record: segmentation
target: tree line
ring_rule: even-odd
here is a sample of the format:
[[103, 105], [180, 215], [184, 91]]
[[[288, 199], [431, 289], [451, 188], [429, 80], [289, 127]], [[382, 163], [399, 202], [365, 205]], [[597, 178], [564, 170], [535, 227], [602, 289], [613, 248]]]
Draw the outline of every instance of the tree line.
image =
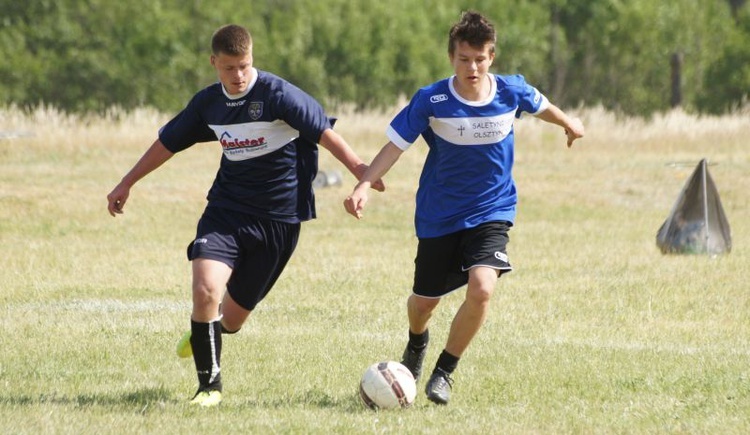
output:
[[360, 109], [390, 107], [401, 97], [410, 97], [417, 88], [452, 74], [447, 57], [447, 31], [465, 9], [476, 9], [491, 18], [498, 32], [497, 57], [492, 71], [503, 74], [520, 73], [561, 107], [600, 106], [623, 114], [647, 115], [678, 105], [697, 113], [724, 113], [746, 104], [750, 92], [750, 12], [745, 0], [674, 0], [666, 3], [649, 0], [482, 0], [459, 2], [452, 0], [258, 0], [243, 2], [188, 0], [130, 0], [122, 3], [109, 0], [0, 0], [0, 105], [14, 104], [27, 109], [44, 103], [71, 112], [103, 111], [114, 106], [126, 109], [148, 106], [169, 112], [179, 110], [196, 90], [217, 80], [208, 60], [211, 33], [220, 25], [232, 22], [246, 26], [253, 33], [255, 66], [288, 79], [328, 105], [353, 104]]

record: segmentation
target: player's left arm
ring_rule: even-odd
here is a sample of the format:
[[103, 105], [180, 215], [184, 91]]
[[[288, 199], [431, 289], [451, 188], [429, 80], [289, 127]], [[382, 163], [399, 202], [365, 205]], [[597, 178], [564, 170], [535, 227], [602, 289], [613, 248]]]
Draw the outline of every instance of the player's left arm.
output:
[[[355, 176], [357, 180], [361, 180], [368, 168], [368, 165], [364, 163], [344, 139], [344, 138], [332, 129], [328, 128], [323, 131], [319, 140], [319, 144], [325, 148], [351, 172]], [[385, 191], [385, 186], [382, 180], [378, 180], [372, 184], [372, 188], [378, 191]]]
[[562, 110], [553, 104], [550, 103], [545, 110], [535, 115], [538, 118], [550, 123], [558, 125], [564, 128], [567, 139], [567, 146], [570, 147], [576, 139], [583, 138], [585, 131], [581, 120], [577, 118], [572, 118], [569, 116]]

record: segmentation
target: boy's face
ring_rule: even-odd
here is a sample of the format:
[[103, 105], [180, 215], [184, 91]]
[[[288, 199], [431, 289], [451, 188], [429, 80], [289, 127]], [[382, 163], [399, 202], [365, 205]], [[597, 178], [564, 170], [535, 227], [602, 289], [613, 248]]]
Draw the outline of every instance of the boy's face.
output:
[[493, 43], [488, 43], [480, 48], [473, 47], [464, 41], [458, 41], [455, 46], [453, 52], [449, 57], [455, 74], [460, 86], [464, 88], [475, 88], [483, 84], [488, 71], [494, 60], [495, 55], [492, 49]]
[[226, 54], [221, 52], [217, 55], [211, 55], [211, 63], [217, 71], [218, 77], [228, 94], [239, 94], [246, 91], [253, 78], [252, 76], [253, 72], [252, 67], [253, 62], [252, 49], [244, 55], [235, 56]]

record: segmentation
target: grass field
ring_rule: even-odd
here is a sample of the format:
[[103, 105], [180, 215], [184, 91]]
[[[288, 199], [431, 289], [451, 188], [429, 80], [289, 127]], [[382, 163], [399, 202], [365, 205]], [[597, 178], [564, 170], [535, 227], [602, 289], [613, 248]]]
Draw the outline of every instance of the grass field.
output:
[[[124, 214], [113, 220], [107, 213], [105, 196], [153, 140], [165, 116], [146, 111], [97, 119], [70, 118], [46, 109], [26, 116], [8, 108], [0, 112], [0, 132], [26, 133], [0, 140], [0, 239], [4, 257], [0, 279], [0, 433], [468, 433], [750, 433], [750, 196], [750, 125], [748, 113], [718, 118], [699, 118], [675, 112], [651, 120], [621, 119], [597, 110], [580, 111], [588, 136], [568, 151], [561, 131], [528, 117], [517, 122], [516, 175], [521, 200], [508, 251], [515, 270], [500, 280], [489, 319], [458, 366], [452, 404], [436, 408], [420, 393], [414, 406], [406, 411], [374, 413], [361, 407], [355, 392], [360, 375], [371, 362], [399, 358], [406, 338], [405, 300], [410, 291], [415, 245], [412, 224], [414, 190], [425, 153], [423, 144], [407, 152], [387, 177], [388, 192], [373, 195], [362, 222], [346, 215], [341, 204], [355, 181], [347, 174], [344, 185], [318, 190], [318, 220], [305, 224], [297, 252], [277, 286], [236, 336], [225, 336], [223, 361], [224, 401], [219, 409], [195, 409], [186, 404], [197, 384], [192, 361], [176, 359], [173, 349], [190, 322], [190, 267], [184, 256], [221, 154], [216, 144], [201, 145], [178, 155], [134, 188]], [[733, 231], [733, 252], [720, 256], [662, 256], [655, 244], [655, 235], [697, 162], [705, 156]], [[390, 114], [343, 114], [337, 127], [368, 162], [379, 149]], [[432, 344], [425, 365], [433, 366], [464, 293], [458, 291], [443, 301], [431, 324]], [[321, 169], [339, 169], [329, 154], [321, 151]]]

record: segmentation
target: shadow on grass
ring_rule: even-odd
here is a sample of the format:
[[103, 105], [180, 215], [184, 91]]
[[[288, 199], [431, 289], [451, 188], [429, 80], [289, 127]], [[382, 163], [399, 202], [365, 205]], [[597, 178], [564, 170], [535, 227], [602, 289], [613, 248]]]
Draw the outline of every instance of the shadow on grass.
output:
[[0, 406], [36, 406], [48, 404], [78, 407], [100, 406], [109, 407], [136, 407], [142, 412], [153, 407], [163, 407], [167, 404], [178, 403], [176, 399], [172, 398], [168, 390], [163, 388], [145, 388], [133, 392], [116, 395], [102, 394], [61, 395], [56, 393], [46, 394], [41, 394], [37, 396], [21, 395], [8, 396], [0, 394]]
[[254, 408], [270, 408], [277, 409], [300, 408], [335, 409], [344, 412], [353, 413], [357, 413], [366, 409], [355, 392], [350, 395], [342, 396], [336, 396], [319, 389], [313, 389], [305, 391], [300, 391], [295, 394], [288, 394], [269, 396], [258, 398], [249, 398], [243, 401], [240, 401], [241, 405]]
[[[95, 394], [63, 395], [55, 393], [41, 394], [37, 396], [23, 395], [0, 395], [0, 407], [30, 407], [50, 405], [67, 406], [78, 408], [101, 407], [125, 410], [129, 409], [142, 413], [174, 406], [187, 405], [184, 397], [174, 398], [166, 388], [145, 388], [133, 392], [120, 394]], [[307, 391], [262, 397], [244, 397], [233, 395], [229, 400], [225, 400], [221, 407], [235, 408], [280, 409], [300, 408], [305, 409], [329, 409], [349, 413], [372, 412], [366, 409], [355, 392], [350, 395], [336, 396], [319, 389], [313, 389]]]

